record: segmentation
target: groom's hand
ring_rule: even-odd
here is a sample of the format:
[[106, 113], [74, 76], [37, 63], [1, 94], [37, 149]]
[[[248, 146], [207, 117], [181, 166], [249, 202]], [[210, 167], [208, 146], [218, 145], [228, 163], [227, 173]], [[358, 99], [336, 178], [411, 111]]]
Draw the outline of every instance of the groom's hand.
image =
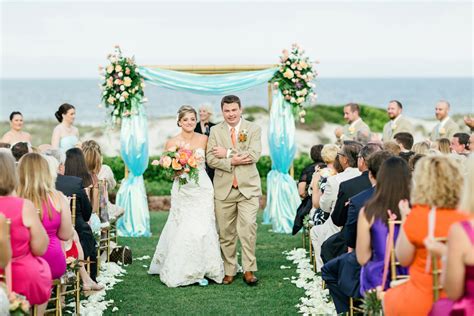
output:
[[222, 147], [217, 146], [213, 148], [213, 155], [217, 158], [221, 159], [223, 158], [227, 158], [227, 149], [223, 147]]
[[244, 165], [253, 163], [252, 159], [248, 153], [246, 154], [237, 154], [232, 157], [231, 161], [231, 165], [235, 166], [240, 165]]

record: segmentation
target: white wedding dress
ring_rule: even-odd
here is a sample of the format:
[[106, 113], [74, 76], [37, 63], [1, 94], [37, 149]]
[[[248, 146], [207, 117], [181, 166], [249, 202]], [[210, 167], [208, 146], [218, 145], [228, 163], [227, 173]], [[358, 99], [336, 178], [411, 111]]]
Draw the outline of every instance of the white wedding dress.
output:
[[[224, 271], [216, 225], [214, 209], [214, 190], [210, 179], [205, 170], [205, 163], [201, 162], [199, 166], [199, 180], [197, 184], [192, 180], [180, 187], [176, 180], [173, 184], [171, 195], [171, 206], [168, 218], [160, 237], [148, 273], [153, 274], [159, 274], [161, 281], [169, 287], [175, 287], [189, 285], [198, 282], [204, 278], [211, 279], [217, 283], [221, 283], [224, 276]], [[196, 150], [196, 155], [204, 156], [204, 150], [200, 148]]]

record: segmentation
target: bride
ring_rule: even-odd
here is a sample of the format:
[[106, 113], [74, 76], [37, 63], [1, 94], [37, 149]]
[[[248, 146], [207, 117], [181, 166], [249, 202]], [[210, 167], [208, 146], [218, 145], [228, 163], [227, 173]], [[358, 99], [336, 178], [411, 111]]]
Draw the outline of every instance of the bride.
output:
[[179, 187], [177, 180], [173, 184], [171, 195], [171, 206], [170, 213], [159, 240], [148, 273], [153, 274], [159, 274], [161, 281], [169, 287], [175, 287], [189, 285], [195, 283], [202, 285], [208, 285], [206, 278], [221, 284], [224, 274], [223, 261], [221, 257], [220, 248], [216, 226], [214, 208], [214, 191], [211, 181], [206, 173], [204, 160], [207, 136], [193, 132], [197, 123], [197, 113], [193, 107], [184, 105], [178, 110], [178, 124], [181, 128], [181, 133], [167, 141], [165, 148], [167, 149], [178, 145], [187, 144], [197, 155], [202, 157], [199, 167], [199, 180], [197, 184], [193, 181]]

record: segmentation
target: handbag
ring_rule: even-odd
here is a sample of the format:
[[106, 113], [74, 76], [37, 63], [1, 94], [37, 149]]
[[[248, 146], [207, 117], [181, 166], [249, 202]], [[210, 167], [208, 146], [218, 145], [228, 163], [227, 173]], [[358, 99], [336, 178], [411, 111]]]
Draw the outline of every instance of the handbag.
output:
[[110, 254], [110, 261], [116, 263], [120, 262], [124, 264], [132, 264], [132, 253], [131, 249], [127, 246], [119, 246], [115, 248], [114, 248]]

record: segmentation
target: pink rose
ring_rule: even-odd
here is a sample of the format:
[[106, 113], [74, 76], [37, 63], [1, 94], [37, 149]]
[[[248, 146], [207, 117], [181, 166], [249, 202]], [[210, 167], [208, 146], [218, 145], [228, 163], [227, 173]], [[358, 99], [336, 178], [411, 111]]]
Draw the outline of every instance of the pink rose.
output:
[[167, 156], [163, 156], [165, 157], [162, 157], [162, 166], [165, 168], [169, 168], [171, 165], [172, 161], [171, 157]]

